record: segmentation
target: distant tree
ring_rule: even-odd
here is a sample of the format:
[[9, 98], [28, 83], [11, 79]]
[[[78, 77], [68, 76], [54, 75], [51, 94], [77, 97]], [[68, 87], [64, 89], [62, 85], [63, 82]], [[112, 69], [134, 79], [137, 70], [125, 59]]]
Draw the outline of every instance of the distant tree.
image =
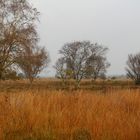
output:
[[128, 56], [127, 67], [126, 69], [127, 75], [130, 79], [134, 80], [136, 84], [140, 84], [140, 53], [133, 55], [132, 54]]
[[100, 77], [100, 78], [104, 76], [104, 78], [107, 71], [107, 69], [110, 65], [110, 64], [107, 60], [106, 55], [105, 57], [107, 50], [108, 52], [108, 49], [103, 47], [104, 46], [97, 45], [99, 44], [93, 44], [95, 45], [91, 46], [90, 51], [91, 51], [90, 55], [87, 60], [86, 67], [87, 70], [86, 75], [87, 78], [91, 78], [92, 80], [92, 82], [96, 80], [96, 79]]
[[49, 61], [49, 56], [46, 50], [44, 49], [46, 48], [39, 49], [41, 48], [34, 47], [36, 48], [29, 49], [29, 48], [24, 51], [23, 50], [21, 54], [20, 52], [17, 58], [17, 61], [16, 62], [18, 66], [22, 71], [27, 79], [29, 79], [30, 83], [32, 84], [33, 81], [37, 76], [47, 65]]
[[64, 58], [59, 58], [56, 63], [54, 67], [56, 71], [56, 78], [62, 79], [63, 84], [65, 85], [66, 79], [67, 79], [66, 66], [66, 62]]
[[112, 75], [111, 80], [116, 80], [117, 78], [117, 76], [113, 76]]
[[103, 47], [96, 44], [93, 44], [89, 41], [75, 41], [77, 42], [67, 43], [65, 44], [59, 52], [61, 54], [61, 58], [57, 61], [55, 68], [57, 72], [57, 75], [59, 72], [59, 75], [62, 74], [61, 77], [62, 78], [74, 79], [78, 88], [80, 85], [81, 80], [88, 77], [93, 78], [93, 76], [97, 78], [101, 74], [106, 72], [107, 64], [106, 58], [104, 55], [106, 48]]
[[68, 77], [75, 80], [76, 82], [77, 87], [81, 86], [80, 85], [80, 82], [83, 78], [85, 74], [85, 67], [88, 55], [89, 55], [89, 51], [88, 47], [89, 48], [91, 44], [89, 41], [81, 41], [83, 42], [78, 41], [76, 42], [74, 42], [65, 44], [59, 52], [62, 56], [63, 59], [65, 59], [66, 69], [67, 74], [66, 72], [67, 77]]
[[26, 78], [24, 74], [25, 73], [18, 73], [18, 79], [22, 79]]
[[38, 16], [39, 14], [36, 9], [31, 6], [27, 0], [0, 0], [0, 80], [5, 72], [5, 71], [15, 63], [15, 59], [17, 55], [17, 53], [21, 52], [27, 47], [32, 47], [31, 43], [32, 44], [37, 42], [36, 41], [38, 40], [37, 30], [36, 32], [35, 23], [38, 20]]

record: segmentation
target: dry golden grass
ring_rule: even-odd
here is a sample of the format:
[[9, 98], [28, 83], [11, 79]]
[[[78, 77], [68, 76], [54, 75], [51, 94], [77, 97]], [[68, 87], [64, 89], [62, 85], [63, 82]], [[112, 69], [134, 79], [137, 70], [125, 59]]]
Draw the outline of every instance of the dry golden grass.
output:
[[33, 90], [23, 91], [11, 93], [0, 92], [0, 140], [139, 140], [140, 138], [140, 90], [128, 90], [124, 90], [108, 91], [108, 94], [104, 94], [100, 91], [73, 91], [39, 90]]

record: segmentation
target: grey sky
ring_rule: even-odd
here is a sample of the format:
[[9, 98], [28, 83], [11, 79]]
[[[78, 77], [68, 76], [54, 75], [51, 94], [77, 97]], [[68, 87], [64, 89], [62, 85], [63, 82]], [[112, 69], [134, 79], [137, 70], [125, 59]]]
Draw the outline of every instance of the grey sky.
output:
[[44, 75], [53, 75], [55, 71], [51, 68], [59, 56], [57, 51], [62, 47], [64, 43], [76, 40], [90, 40], [93, 42], [97, 42], [106, 46], [110, 49], [108, 55], [108, 59], [111, 64], [108, 74], [124, 74], [125, 72], [124, 67], [125, 69], [125, 64], [127, 59], [127, 55], [131, 53], [137, 53], [140, 49], [140, 0], [31, 0], [34, 6], [41, 12], [41, 16], [40, 23], [38, 27], [42, 45], [45, 45], [51, 56], [51, 61], [50, 68], [44, 72]]

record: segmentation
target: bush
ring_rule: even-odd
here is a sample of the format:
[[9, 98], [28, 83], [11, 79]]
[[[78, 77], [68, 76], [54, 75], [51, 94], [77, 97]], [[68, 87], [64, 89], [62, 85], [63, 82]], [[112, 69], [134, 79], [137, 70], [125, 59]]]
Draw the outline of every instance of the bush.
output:
[[81, 129], [79, 130], [78, 130], [73, 133], [72, 140], [91, 140], [91, 134], [89, 133], [90, 132], [85, 129]]
[[136, 85], [140, 85], [140, 79], [138, 80], [136, 80], [135, 83]]

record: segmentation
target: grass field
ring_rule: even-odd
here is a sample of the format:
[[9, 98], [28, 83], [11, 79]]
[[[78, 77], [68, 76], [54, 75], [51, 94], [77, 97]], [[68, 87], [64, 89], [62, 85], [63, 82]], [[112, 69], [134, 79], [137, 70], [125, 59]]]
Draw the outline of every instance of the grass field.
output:
[[[37, 81], [31, 86], [28, 85], [27, 81], [14, 81], [16, 82], [8, 81], [5, 82], [1, 81], [0, 86], [0, 140], [140, 140], [140, 88], [134, 86], [132, 82], [125, 81], [121, 82], [114, 82], [96, 83], [94, 87], [93, 87], [88, 90], [88, 82], [84, 81], [81, 86], [81, 89], [75, 90], [69, 87], [69, 89], [62, 89], [60, 81], [46, 80]], [[73, 83], [69, 83], [73, 88]]]

